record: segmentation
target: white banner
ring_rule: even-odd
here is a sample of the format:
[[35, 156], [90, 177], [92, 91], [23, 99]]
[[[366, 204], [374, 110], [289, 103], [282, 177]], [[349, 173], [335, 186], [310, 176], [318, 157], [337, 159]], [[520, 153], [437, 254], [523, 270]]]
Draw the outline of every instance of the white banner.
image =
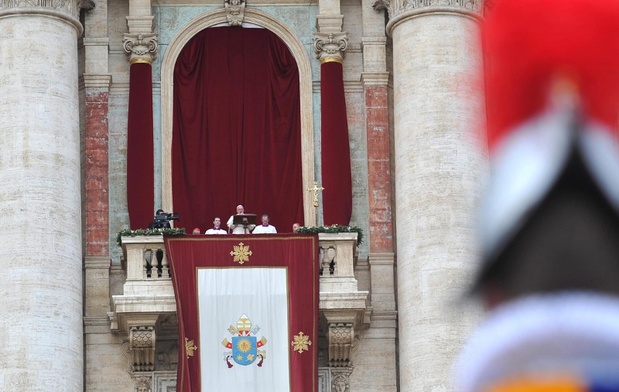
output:
[[265, 392], [287, 392], [291, 391], [290, 380], [288, 322], [288, 304], [287, 269], [282, 267], [266, 268], [198, 268], [197, 279], [198, 306], [200, 329], [200, 341], [197, 345], [201, 363], [201, 386], [203, 392], [240, 391]]

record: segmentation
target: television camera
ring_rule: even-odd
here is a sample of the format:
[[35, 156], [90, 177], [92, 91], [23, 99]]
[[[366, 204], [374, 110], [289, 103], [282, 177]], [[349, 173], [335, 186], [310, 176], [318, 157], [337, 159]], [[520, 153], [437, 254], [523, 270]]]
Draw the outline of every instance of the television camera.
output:
[[179, 213], [166, 213], [160, 210], [156, 214], [153, 221], [149, 225], [149, 229], [156, 229], [171, 228], [170, 221], [179, 219]]

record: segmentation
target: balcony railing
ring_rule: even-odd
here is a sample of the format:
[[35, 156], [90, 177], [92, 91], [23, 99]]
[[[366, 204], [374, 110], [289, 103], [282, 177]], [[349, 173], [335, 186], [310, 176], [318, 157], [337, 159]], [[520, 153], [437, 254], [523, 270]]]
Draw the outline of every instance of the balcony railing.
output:
[[[123, 295], [112, 295], [112, 310], [109, 314], [111, 329], [127, 336], [134, 355], [134, 370], [154, 370], [154, 365], [148, 358], [153, 358], [155, 347], [155, 325], [159, 317], [176, 313], [176, 307], [169, 266], [162, 236], [122, 237], [123, 258], [122, 265], [126, 273], [126, 280], [123, 287]], [[329, 365], [333, 367], [345, 367], [350, 365], [350, 354], [353, 344], [355, 333], [369, 324], [368, 291], [358, 291], [358, 283], [354, 275], [354, 269], [357, 258], [357, 233], [319, 233], [319, 254], [321, 270], [319, 311], [328, 325], [329, 352]], [[149, 341], [148, 346], [144, 347], [143, 341]]]

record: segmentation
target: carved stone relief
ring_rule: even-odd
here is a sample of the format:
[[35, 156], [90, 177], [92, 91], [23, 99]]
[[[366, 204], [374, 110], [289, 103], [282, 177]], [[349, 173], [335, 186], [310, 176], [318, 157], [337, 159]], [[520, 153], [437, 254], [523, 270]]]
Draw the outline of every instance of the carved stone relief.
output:
[[133, 326], [130, 331], [129, 338], [130, 347], [133, 354], [133, 365], [132, 370], [135, 372], [150, 371], [154, 370], [154, 356], [156, 339], [155, 336], [155, 331], [153, 326]]
[[243, 22], [244, 16], [245, 5], [246, 5], [244, 0], [225, 0], [224, 5], [226, 12], [227, 21], [230, 26], [241, 26]]
[[352, 367], [346, 367], [348, 368], [335, 369], [331, 369], [331, 392], [350, 392], [350, 376], [352, 372]]
[[329, 366], [334, 367], [347, 367], [352, 366], [352, 350], [354, 343], [355, 332], [353, 323], [331, 323], [329, 326]]
[[134, 382], [134, 388], [135, 392], [152, 392], [151, 382], [151, 378], [150, 374], [137, 374], [133, 376]]

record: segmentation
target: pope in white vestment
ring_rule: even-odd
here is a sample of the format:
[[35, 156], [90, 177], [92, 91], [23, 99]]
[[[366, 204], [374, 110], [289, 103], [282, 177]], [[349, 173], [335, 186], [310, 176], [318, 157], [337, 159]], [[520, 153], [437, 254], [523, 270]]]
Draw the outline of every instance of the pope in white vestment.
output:
[[[236, 225], [233, 223], [234, 217], [234, 215], [232, 215], [227, 222], [227, 226], [231, 229], [232, 234], [246, 234], [245, 229], [243, 225]], [[239, 204], [236, 208], [236, 214], [239, 215], [244, 214], [244, 206]], [[248, 232], [246, 233], [248, 234], [250, 233], [253, 228], [254, 230], [255, 224], [250, 224], [252, 225], [247, 225]]]

